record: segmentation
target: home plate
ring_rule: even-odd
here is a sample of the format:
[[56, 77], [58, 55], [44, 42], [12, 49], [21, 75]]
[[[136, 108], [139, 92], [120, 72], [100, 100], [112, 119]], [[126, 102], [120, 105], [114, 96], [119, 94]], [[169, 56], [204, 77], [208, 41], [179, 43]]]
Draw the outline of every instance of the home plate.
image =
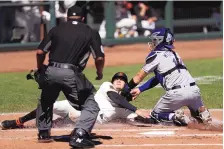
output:
[[146, 132], [140, 133], [138, 134], [147, 135], [173, 135], [176, 133], [173, 131], [149, 131], [151, 132]]

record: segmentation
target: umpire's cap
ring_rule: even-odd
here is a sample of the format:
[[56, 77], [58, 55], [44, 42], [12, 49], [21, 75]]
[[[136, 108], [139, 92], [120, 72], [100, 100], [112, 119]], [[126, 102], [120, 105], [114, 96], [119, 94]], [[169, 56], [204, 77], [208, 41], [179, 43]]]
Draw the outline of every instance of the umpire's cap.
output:
[[70, 7], [67, 12], [67, 17], [78, 16], [83, 16], [83, 13], [82, 8], [79, 7], [74, 5], [75, 6]]
[[126, 83], [128, 82], [128, 78], [126, 74], [123, 72], [117, 72], [117, 74], [116, 72], [112, 78], [111, 82], [113, 83], [113, 82], [116, 78], [120, 78], [121, 79]]

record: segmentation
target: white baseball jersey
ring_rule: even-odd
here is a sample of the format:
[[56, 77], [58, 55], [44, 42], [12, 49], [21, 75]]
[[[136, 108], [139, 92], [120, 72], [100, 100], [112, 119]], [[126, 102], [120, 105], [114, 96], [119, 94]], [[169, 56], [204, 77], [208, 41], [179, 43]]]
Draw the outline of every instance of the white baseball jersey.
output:
[[[162, 74], [168, 71], [173, 68], [178, 64], [174, 55], [171, 51], [153, 51], [147, 56], [145, 65], [144, 65], [142, 69], [147, 73], [154, 72], [161, 85], [163, 86], [165, 90], [171, 89], [173, 86], [180, 85], [187, 85], [195, 81], [188, 71], [189, 70], [183, 69], [177, 69], [172, 72], [164, 77], [160, 74]], [[179, 55], [176, 53], [177, 56], [179, 60], [180, 64], [184, 65], [184, 64]]]
[[95, 99], [99, 106], [100, 110], [106, 111], [107, 110], [115, 110], [115, 107], [120, 107], [112, 101], [108, 96], [107, 93], [108, 91], [112, 91], [118, 93], [115, 89], [112, 83], [110, 82], [104, 82], [100, 87], [98, 91], [97, 91], [95, 95]]
[[[114, 88], [112, 83], [110, 82], [104, 82], [100, 87], [98, 91], [97, 91], [95, 95], [95, 99], [99, 106], [100, 110], [99, 114], [97, 118], [97, 122], [99, 123], [103, 123], [108, 122], [115, 119], [122, 118], [126, 118], [132, 120], [136, 117], [137, 117], [137, 114], [127, 109], [123, 108], [120, 107], [109, 98], [107, 94], [108, 91], [112, 91], [117, 92]], [[76, 121], [76, 119], [80, 116], [81, 112], [75, 109], [69, 104], [68, 100], [62, 100], [64, 101], [59, 101], [55, 102], [53, 111], [54, 113], [55, 114], [63, 117], [67, 115], [68, 114], [71, 119], [71, 120]]]
[[98, 91], [97, 91], [95, 95], [95, 99], [99, 106], [100, 110], [99, 115], [103, 114], [103, 119], [102, 117], [101, 122], [98, 117], [97, 120], [101, 123], [107, 122], [113, 119], [121, 118], [125, 118], [133, 120], [133, 119], [138, 115], [133, 112], [127, 109], [121, 107], [115, 103], [108, 97], [107, 92], [111, 91], [119, 93], [115, 90], [115, 89], [112, 83], [110, 82], [104, 82], [100, 87]]

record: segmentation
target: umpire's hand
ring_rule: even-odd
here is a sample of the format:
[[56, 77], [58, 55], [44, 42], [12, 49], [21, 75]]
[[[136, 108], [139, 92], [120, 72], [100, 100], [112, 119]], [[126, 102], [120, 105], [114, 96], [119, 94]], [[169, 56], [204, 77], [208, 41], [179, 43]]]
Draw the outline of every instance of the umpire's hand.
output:
[[103, 77], [103, 73], [101, 72], [96, 72], [97, 76], [95, 79], [96, 80], [101, 80]]

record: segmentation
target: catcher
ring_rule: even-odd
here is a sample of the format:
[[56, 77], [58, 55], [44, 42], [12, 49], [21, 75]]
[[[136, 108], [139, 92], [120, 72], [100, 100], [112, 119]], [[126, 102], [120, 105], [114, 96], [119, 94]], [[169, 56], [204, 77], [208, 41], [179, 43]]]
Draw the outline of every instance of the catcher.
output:
[[[171, 120], [181, 122], [180, 125], [186, 125], [191, 121], [184, 115], [183, 111], [177, 110], [184, 106], [188, 107], [191, 113], [191, 116], [198, 120], [199, 122], [210, 125], [212, 121], [210, 113], [203, 103], [199, 87], [196, 85], [195, 81], [184, 64], [182, 60], [178, 54], [173, 50], [174, 48], [173, 44], [174, 40], [173, 34], [171, 32], [168, 28], [155, 29], [150, 36], [149, 49], [150, 47], [151, 53], [146, 57], [146, 61], [142, 69], [133, 77], [126, 88], [126, 90], [134, 89], [130, 92], [134, 97], [134, 99], [142, 92], [151, 88], [160, 83], [166, 92], [160, 99], [155, 106], [151, 114], [152, 117], [159, 121], [164, 120]], [[154, 72], [155, 76], [143, 85], [141, 87], [133, 89], [136, 86], [151, 72]]]
[[[122, 72], [118, 72], [112, 77], [111, 82], [104, 82], [96, 93], [95, 95], [95, 99], [99, 106], [100, 107], [100, 111], [97, 118], [97, 123], [103, 124], [112, 120], [119, 119], [126, 119], [132, 121], [136, 119], [140, 119], [144, 120], [144, 118], [149, 118], [149, 114], [148, 110], [138, 109], [134, 106], [128, 102], [132, 96], [130, 96], [126, 98], [120, 95], [121, 90], [124, 88], [125, 83], [127, 83], [128, 79], [126, 74]], [[75, 122], [82, 112], [78, 111], [71, 106], [68, 100], [64, 100], [60, 101], [54, 102], [53, 113], [63, 118], [67, 117], [68, 116], [71, 120]], [[8, 129], [23, 128], [23, 124], [28, 121], [36, 118], [36, 109], [26, 115], [15, 120], [7, 120], [3, 121], [0, 123], [0, 127], [3, 129]], [[35, 78], [37, 82], [38, 80], [38, 75], [35, 75]], [[28, 79], [32, 78], [32, 76], [28, 75], [27, 77]]]

